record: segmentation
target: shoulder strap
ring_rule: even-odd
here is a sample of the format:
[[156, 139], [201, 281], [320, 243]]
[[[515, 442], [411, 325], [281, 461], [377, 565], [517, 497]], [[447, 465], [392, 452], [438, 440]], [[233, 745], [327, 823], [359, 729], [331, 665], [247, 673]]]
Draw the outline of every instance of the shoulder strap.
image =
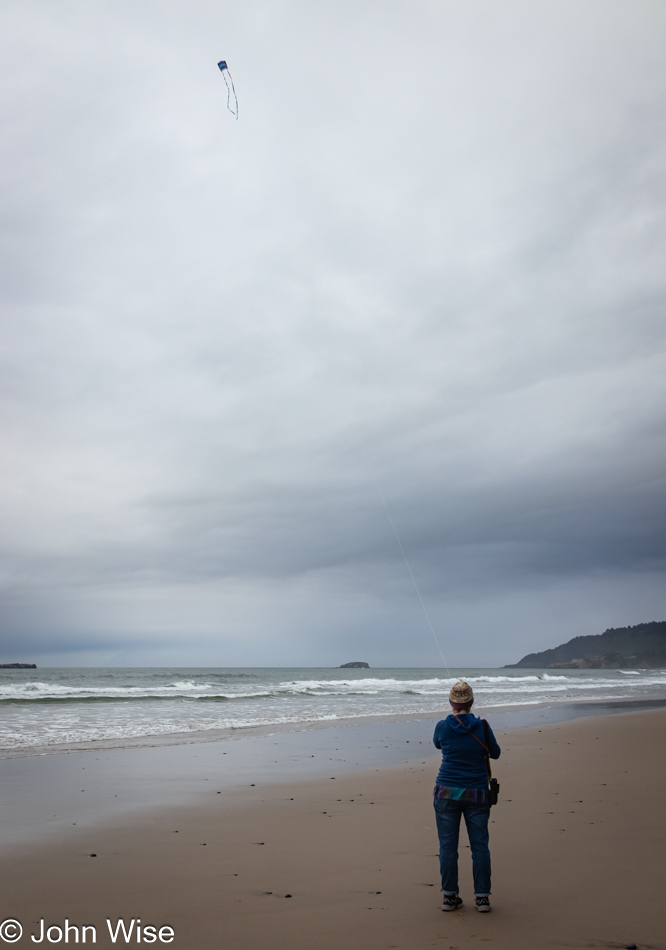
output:
[[485, 719], [481, 719], [484, 731], [484, 735], [486, 746], [486, 763], [488, 774], [489, 779], [493, 778], [490, 763], [489, 748], [489, 727], [487, 722]]

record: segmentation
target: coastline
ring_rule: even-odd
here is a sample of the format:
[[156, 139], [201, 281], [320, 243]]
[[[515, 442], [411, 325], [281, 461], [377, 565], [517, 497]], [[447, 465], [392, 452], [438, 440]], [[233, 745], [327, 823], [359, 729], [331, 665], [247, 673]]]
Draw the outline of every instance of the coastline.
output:
[[[233, 738], [162, 742], [121, 747], [60, 751], [0, 758], [0, 779], [3, 789], [3, 820], [0, 824], [0, 843], [5, 849], [67, 833], [76, 827], [92, 826], [159, 807], [198, 806], [206, 800], [211, 787], [226, 800], [245, 789], [272, 784], [317, 780], [330, 774], [341, 776], [367, 769], [383, 769], [422, 760], [432, 754], [431, 737], [437, 720], [448, 713], [442, 710], [429, 719], [413, 715], [342, 720], [331, 723], [311, 722], [309, 728], [243, 732]], [[475, 709], [476, 714], [488, 717], [498, 735], [591, 717], [607, 716], [666, 707], [666, 698], [507, 707]]]
[[[472, 910], [468, 852], [461, 837], [461, 892], [466, 906], [454, 914], [441, 914], [431, 793], [439, 756], [428, 743], [398, 764], [306, 777], [302, 773], [217, 794], [219, 788], [208, 786], [193, 804], [155, 806], [133, 815], [121, 815], [16, 849], [2, 857], [5, 914], [23, 922], [26, 933], [16, 946], [29, 946], [41, 919], [62, 926], [64, 920], [98, 926], [98, 945], [110, 946], [104, 920], [140, 918], [144, 924], [169, 925], [176, 931], [172, 946], [242, 950], [264, 945], [280, 950], [303, 950], [315, 943], [327, 950], [379, 950], [428, 946], [482, 947], [485, 941], [498, 950], [584, 946], [664, 946], [661, 912], [661, 885], [665, 836], [662, 815], [664, 708], [509, 729], [495, 728], [503, 751], [494, 769], [501, 783], [500, 803], [492, 811], [493, 913], [483, 916]], [[140, 778], [130, 774], [118, 777], [125, 785]]]
[[[442, 712], [441, 702], [432, 708], [418, 712], [369, 714], [350, 717], [335, 716], [330, 718], [271, 723], [216, 729], [95, 740], [14, 748], [0, 748], [0, 764], [3, 760], [104, 751], [116, 751], [159, 748], [169, 746], [200, 745], [286, 735], [324, 730], [361, 727], [376, 724], [437, 721]], [[607, 715], [617, 712], [666, 706], [666, 688], [656, 695], [648, 698], [634, 696], [630, 697], [591, 699], [571, 699], [565, 702], [533, 701], [502, 705], [478, 702], [476, 712], [506, 721], [506, 728], [518, 728], [530, 725], [545, 718], [549, 721], [562, 721], [588, 715]]]
[[[36, 677], [24, 671], [5, 671], [0, 683], [0, 758], [209, 742], [385, 721], [438, 719], [443, 698], [452, 684], [441, 670], [397, 668], [367, 671], [314, 668], [66, 668], [43, 671]], [[467, 679], [475, 690], [478, 707], [493, 711], [526, 710], [528, 716], [536, 707], [666, 697], [666, 671], [576, 670], [554, 675], [544, 670], [519, 671], [472, 668], [455, 672], [456, 677]]]

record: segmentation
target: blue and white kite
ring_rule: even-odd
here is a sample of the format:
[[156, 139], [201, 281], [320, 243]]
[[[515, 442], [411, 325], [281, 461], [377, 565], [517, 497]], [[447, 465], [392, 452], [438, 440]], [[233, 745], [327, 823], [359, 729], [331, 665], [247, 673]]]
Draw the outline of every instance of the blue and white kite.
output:
[[[234, 86], [233, 80], [229, 71], [226, 61], [223, 60], [218, 62], [218, 66], [224, 78], [227, 89], [227, 108], [238, 120], [238, 102]], [[230, 104], [230, 98], [233, 93], [235, 108], [232, 108]]]

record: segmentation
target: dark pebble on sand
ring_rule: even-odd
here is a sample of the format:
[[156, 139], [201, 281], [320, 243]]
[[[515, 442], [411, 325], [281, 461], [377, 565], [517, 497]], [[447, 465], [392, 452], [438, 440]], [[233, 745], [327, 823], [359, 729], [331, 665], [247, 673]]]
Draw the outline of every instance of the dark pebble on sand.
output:
[[91, 854], [90, 855], [91, 858], [96, 858], [97, 856], [97, 854], [96, 853], [93, 853]]
[[286, 893], [285, 898], [292, 898], [292, 895], [291, 894], [287, 894]]
[[634, 942], [627, 944], [627, 950], [637, 950], [637, 946]]

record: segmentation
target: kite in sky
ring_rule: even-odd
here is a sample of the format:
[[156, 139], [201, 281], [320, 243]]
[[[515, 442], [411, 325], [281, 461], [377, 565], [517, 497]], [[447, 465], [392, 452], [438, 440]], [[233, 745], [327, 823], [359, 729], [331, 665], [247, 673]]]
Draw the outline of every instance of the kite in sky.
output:
[[[234, 86], [233, 80], [229, 71], [226, 61], [223, 60], [218, 62], [218, 66], [224, 78], [227, 89], [227, 108], [238, 120], [238, 102]], [[230, 98], [233, 93], [235, 105], [235, 109], [230, 106]]]

